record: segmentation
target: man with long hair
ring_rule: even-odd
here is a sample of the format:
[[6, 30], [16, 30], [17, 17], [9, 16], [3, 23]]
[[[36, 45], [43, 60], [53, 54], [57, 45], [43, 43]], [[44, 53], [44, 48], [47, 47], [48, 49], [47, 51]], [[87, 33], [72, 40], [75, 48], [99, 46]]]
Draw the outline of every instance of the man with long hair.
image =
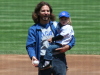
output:
[[29, 56], [32, 61], [32, 62], [37, 61], [39, 61], [39, 64], [37, 64], [31, 63], [35, 66], [38, 66], [38, 75], [53, 75], [51, 74], [56, 75], [66, 75], [66, 63], [65, 52], [73, 47], [75, 43], [75, 39], [73, 35], [71, 42], [70, 40], [70, 43], [69, 43], [64, 46], [60, 48], [55, 49], [60, 51], [58, 52], [60, 53], [56, 54], [54, 52], [53, 59], [51, 65], [52, 66], [42, 70], [41, 71], [40, 67], [44, 62], [44, 56], [47, 48], [49, 47], [50, 43], [47, 41], [48, 39], [53, 37], [57, 35], [56, 26], [57, 28], [57, 22], [55, 20], [55, 16], [53, 15], [53, 11], [51, 6], [47, 2], [41, 1], [43, 2], [38, 3], [36, 7], [35, 8], [34, 12], [32, 14], [32, 18], [35, 24], [29, 28], [28, 33], [27, 41], [26, 46], [27, 51]]

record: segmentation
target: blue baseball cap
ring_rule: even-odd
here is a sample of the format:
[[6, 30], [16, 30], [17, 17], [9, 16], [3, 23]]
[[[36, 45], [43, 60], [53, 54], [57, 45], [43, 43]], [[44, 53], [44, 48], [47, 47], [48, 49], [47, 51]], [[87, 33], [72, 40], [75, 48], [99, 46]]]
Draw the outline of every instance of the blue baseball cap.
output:
[[59, 17], [59, 18], [64, 17], [70, 17], [70, 14], [68, 13], [69, 12], [64, 11], [60, 12]]

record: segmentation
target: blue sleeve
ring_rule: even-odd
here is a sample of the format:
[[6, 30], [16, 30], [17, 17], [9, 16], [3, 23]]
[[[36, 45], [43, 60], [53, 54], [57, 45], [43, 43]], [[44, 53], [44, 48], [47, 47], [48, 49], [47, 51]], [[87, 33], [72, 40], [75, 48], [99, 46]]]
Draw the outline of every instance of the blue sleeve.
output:
[[71, 40], [67, 45], [71, 46], [70, 47], [69, 51], [75, 44], [75, 37], [73, 35]]
[[28, 35], [26, 43], [26, 49], [30, 58], [32, 58], [34, 55], [36, 58], [35, 49], [35, 41], [36, 43], [35, 37], [33, 33], [34, 33], [32, 29], [30, 28], [28, 32]]

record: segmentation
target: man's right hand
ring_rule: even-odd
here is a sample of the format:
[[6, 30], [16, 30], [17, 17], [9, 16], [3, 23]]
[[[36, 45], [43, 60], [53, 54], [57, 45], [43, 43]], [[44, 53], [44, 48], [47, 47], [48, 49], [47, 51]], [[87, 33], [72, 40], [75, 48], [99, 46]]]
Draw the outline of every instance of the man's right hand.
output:
[[36, 67], [37, 66], [39, 65], [33, 63], [34, 61], [38, 61], [36, 57], [33, 56], [32, 59], [32, 65]]

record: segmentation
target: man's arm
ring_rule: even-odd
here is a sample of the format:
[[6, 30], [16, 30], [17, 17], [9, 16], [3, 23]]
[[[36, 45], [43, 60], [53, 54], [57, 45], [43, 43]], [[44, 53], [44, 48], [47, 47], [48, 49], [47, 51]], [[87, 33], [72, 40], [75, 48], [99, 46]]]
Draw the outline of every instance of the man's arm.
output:
[[75, 37], [73, 35], [72, 38], [70, 42], [66, 45], [64, 47], [58, 48], [55, 50], [60, 50], [61, 53], [66, 52], [66, 51], [71, 49], [75, 44]]
[[26, 49], [30, 58], [32, 59], [33, 56], [36, 57], [35, 52], [35, 47], [34, 49], [35, 45], [35, 39], [34, 41], [35, 37], [32, 35], [34, 35], [31, 27], [30, 27], [28, 31], [28, 35], [26, 43]]

